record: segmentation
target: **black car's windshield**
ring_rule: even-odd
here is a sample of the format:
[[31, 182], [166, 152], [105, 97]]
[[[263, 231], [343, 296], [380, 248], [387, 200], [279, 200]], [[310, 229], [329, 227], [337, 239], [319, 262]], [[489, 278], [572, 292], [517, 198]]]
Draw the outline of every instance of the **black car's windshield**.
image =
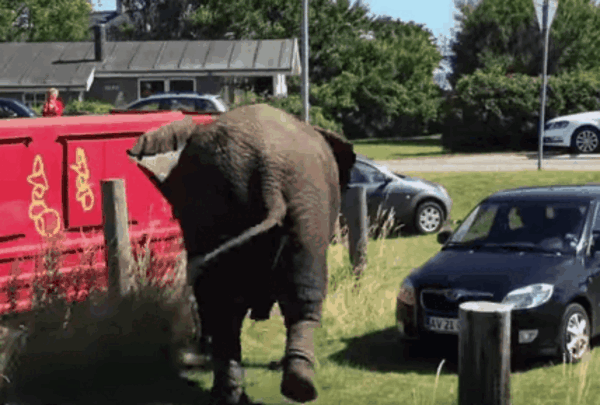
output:
[[484, 202], [475, 209], [471, 213], [448, 241], [448, 247], [497, 248], [525, 251], [556, 252], [566, 253], [574, 252], [580, 239], [589, 205], [588, 203], [575, 202], [569, 203], [557, 203], [544, 201], [534, 202], [530, 201], [524, 202], [516, 201], [512, 202]]

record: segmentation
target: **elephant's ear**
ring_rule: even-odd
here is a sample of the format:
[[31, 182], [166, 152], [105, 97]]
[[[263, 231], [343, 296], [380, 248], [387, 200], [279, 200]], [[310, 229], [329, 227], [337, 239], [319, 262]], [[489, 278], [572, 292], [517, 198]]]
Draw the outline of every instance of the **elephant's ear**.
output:
[[344, 139], [338, 134], [334, 132], [317, 126], [313, 126], [315, 130], [323, 136], [330, 146], [334, 154], [339, 170], [339, 178], [341, 190], [344, 190], [347, 186], [350, 180], [350, 172], [356, 160], [356, 155], [353, 149], [353, 145]]
[[174, 152], [183, 147], [194, 132], [198, 127], [191, 117], [187, 116], [182, 120], [179, 120], [161, 127], [155, 130], [146, 133], [140, 136], [132, 149], [127, 151], [128, 155], [139, 159], [145, 156], [151, 156], [168, 152]]

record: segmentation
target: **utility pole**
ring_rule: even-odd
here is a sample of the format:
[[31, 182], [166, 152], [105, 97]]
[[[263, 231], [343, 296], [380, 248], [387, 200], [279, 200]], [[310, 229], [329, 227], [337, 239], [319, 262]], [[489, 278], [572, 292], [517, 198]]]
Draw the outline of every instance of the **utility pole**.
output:
[[539, 1], [534, 0], [534, 5], [542, 33], [542, 37], [544, 42], [543, 67], [540, 110], [539, 135], [538, 144], [538, 170], [542, 171], [543, 149], [543, 140], [545, 132], [545, 110], [547, 83], [547, 69], [548, 47], [550, 26], [557, 8], [557, 0], [552, 0], [552, 4], [547, 0], [543, 0], [543, 4], [540, 4]]
[[306, 123], [310, 123], [309, 108], [309, 69], [308, 65], [309, 53], [309, 39], [308, 20], [309, 16], [308, 11], [308, 0], [302, 0], [303, 11], [302, 34], [303, 52], [302, 75], [302, 94], [304, 114], [304, 119]]

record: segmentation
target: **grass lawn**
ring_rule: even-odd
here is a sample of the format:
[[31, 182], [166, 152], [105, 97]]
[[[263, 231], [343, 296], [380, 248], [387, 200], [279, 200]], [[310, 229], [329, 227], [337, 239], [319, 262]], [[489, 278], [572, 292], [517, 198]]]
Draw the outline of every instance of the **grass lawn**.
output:
[[[371, 241], [368, 246], [369, 262], [358, 291], [353, 291], [347, 250], [339, 244], [329, 248], [330, 290], [324, 306], [323, 325], [316, 333], [316, 349], [319, 363], [317, 367], [317, 382], [320, 388], [316, 404], [372, 405], [387, 404], [457, 404], [458, 378], [456, 372], [456, 359], [449, 358], [443, 365], [436, 384], [436, 371], [443, 356], [433, 352], [427, 359], [404, 358], [402, 344], [395, 340], [394, 306], [399, 284], [412, 268], [420, 266], [439, 250], [435, 234]], [[512, 403], [516, 405], [545, 404], [597, 404], [600, 400], [600, 351], [595, 350], [589, 360], [575, 366], [550, 363], [549, 359], [513, 372], [511, 380]], [[593, 181], [600, 181], [600, 172], [507, 172], [503, 173], [411, 173], [441, 183], [447, 187], [455, 203], [452, 218], [461, 220], [478, 201], [497, 190], [522, 186], [556, 184], [582, 184]], [[243, 340], [247, 390], [251, 397], [268, 405], [289, 403], [279, 392], [281, 374], [267, 369], [269, 362], [280, 358], [283, 354], [285, 333], [281, 317], [276, 316], [265, 322], [246, 321], [244, 325]], [[190, 375], [201, 387], [208, 389], [212, 383], [212, 374], [198, 370]]]
[[[360, 154], [364, 155], [373, 160], [395, 160], [408, 158], [429, 157], [435, 157], [449, 155], [463, 155], [466, 153], [453, 153], [443, 149], [441, 139], [400, 140], [378, 139], [361, 139], [352, 141], [355, 151]], [[498, 150], [481, 150], [476, 153], [498, 153]]]

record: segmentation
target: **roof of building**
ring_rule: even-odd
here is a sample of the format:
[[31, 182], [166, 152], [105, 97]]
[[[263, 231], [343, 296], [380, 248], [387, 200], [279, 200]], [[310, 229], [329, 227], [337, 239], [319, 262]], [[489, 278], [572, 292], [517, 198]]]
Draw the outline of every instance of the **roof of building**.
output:
[[209, 75], [268, 76], [279, 73], [289, 75], [300, 75], [300, 62], [297, 38], [274, 40], [158, 41], [136, 41], [106, 42], [103, 49], [104, 57], [102, 63], [94, 60], [94, 42], [6, 43], [0, 43], [0, 91], [8, 91], [45, 88], [50, 86], [77, 91], [88, 90], [95, 77], [130, 77], [177, 74], [196, 75]]

